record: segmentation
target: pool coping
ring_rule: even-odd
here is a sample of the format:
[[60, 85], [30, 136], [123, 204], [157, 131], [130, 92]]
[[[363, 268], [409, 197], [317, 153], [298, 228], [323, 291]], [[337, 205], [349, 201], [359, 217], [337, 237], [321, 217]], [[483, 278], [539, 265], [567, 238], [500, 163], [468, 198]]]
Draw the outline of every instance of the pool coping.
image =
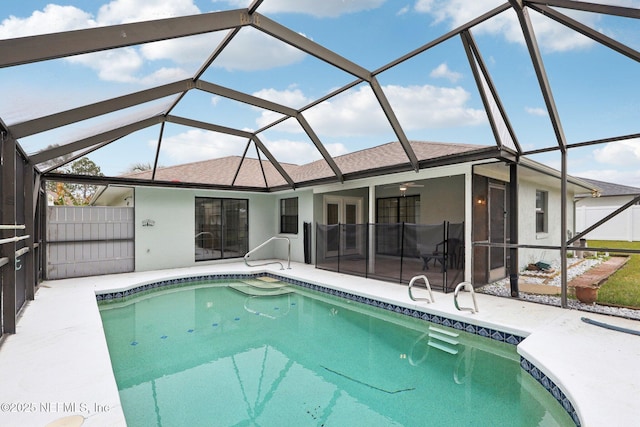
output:
[[[178, 288], [182, 285], [197, 284], [201, 282], [254, 279], [265, 276], [279, 280], [289, 284], [375, 307], [428, 322], [462, 331], [500, 342], [516, 346], [527, 337], [516, 334], [448, 317], [441, 314], [431, 314], [423, 308], [410, 308], [405, 305], [382, 301], [378, 299], [332, 288], [325, 285], [297, 279], [267, 271], [248, 273], [216, 273], [205, 275], [186, 276], [134, 285], [112, 291], [96, 292], [96, 300], [99, 305], [105, 303], [105, 308], [110, 303], [136, 297], [147, 292], [152, 292], [170, 288]], [[520, 367], [540, 384], [546, 391], [550, 393], [571, 418], [577, 427], [582, 425], [572, 402], [557, 384], [539, 368], [533, 363], [520, 354]]]

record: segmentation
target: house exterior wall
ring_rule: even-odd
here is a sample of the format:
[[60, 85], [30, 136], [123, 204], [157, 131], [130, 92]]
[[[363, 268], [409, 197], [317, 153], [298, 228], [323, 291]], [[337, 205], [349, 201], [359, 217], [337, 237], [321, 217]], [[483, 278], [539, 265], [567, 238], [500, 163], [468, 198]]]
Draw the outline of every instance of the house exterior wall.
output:
[[[574, 208], [573, 203], [575, 190], [573, 185], [568, 185], [566, 198], [567, 230], [562, 230], [561, 223], [561, 179], [524, 167], [520, 167], [518, 190], [518, 245], [560, 246], [563, 240], [574, 234]], [[543, 261], [560, 263], [560, 249], [544, 249], [518, 248], [518, 271], [522, 271], [528, 264]], [[536, 190], [546, 191], [548, 195], [547, 212], [547, 230], [543, 233], [536, 233]], [[500, 164], [489, 164], [476, 167], [473, 171], [478, 175], [488, 177], [509, 184], [509, 168]], [[477, 206], [474, 210], [474, 224], [481, 220]], [[484, 254], [480, 247], [475, 247], [474, 252], [474, 257]], [[474, 271], [474, 281], [483, 282], [483, 277]], [[474, 259], [473, 263], [474, 267], [479, 266], [478, 261]], [[476, 236], [476, 240], [481, 240], [487, 236]], [[580, 191], [585, 192], [584, 188], [578, 187]]]
[[[304, 240], [303, 225], [306, 221], [312, 224], [311, 243], [311, 263], [315, 262], [315, 224], [323, 221], [323, 197], [328, 194], [353, 195], [363, 196], [363, 223], [369, 222], [369, 189], [355, 186], [367, 184], [353, 182], [341, 192], [336, 185], [304, 189], [290, 190], [271, 194], [185, 189], [173, 189], [146, 187], [137, 187], [135, 193], [136, 225], [136, 271], [189, 266], [221, 261], [194, 261], [195, 197], [241, 198], [249, 200], [249, 250], [253, 249], [273, 236], [288, 237], [291, 243], [291, 261], [304, 263]], [[560, 206], [561, 198], [559, 185], [549, 184], [547, 180], [521, 179], [519, 186], [519, 244], [560, 246], [562, 237], [567, 235], [560, 230]], [[465, 178], [457, 167], [457, 174], [413, 176], [411, 181], [419, 181], [424, 187], [411, 188], [411, 194], [421, 194], [421, 224], [437, 223], [445, 219], [454, 222], [465, 221], [465, 204], [472, 205], [472, 200], [467, 201], [465, 194]], [[280, 199], [298, 197], [299, 234], [280, 234]], [[536, 190], [548, 191], [548, 228], [546, 233], [536, 233], [536, 219], [535, 214]], [[519, 265], [521, 270], [530, 262], [559, 260], [558, 250], [519, 249]], [[256, 259], [276, 258], [281, 260], [287, 258], [287, 245], [277, 241], [256, 253]], [[378, 179], [373, 180], [376, 186], [376, 197], [385, 197], [398, 194], [396, 190]], [[573, 229], [573, 193], [567, 196], [567, 227]], [[143, 219], [154, 219], [154, 227], [142, 227]], [[397, 176], [392, 180], [402, 182]], [[390, 177], [384, 177], [387, 183]]]
[[[465, 218], [464, 212], [465, 206], [465, 200], [464, 193], [465, 189], [464, 174], [452, 176], [430, 178], [426, 176], [411, 179], [424, 187], [410, 187], [406, 192], [407, 196], [420, 195], [420, 223], [425, 224], [437, 224], [446, 220], [452, 222], [463, 222]], [[363, 203], [362, 222], [367, 223], [369, 216], [368, 207], [369, 201], [367, 188], [359, 188], [335, 192], [316, 193], [314, 200], [315, 209], [313, 210], [315, 221], [323, 223], [323, 197], [329, 195], [338, 195], [344, 197], [362, 197]], [[375, 198], [399, 197], [398, 184], [377, 185]]]
[[[312, 257], [311, 261], [313, 264], [314, 258], [314, 214], [313, 191], [309, 189], [307, 190], [298, 190], [279, 193], [271, 197], [275, 200], [273, 208], [273, 217], [275, 220], [275, 236], [289, 238], [291, 249], [291, 261], [300, 262], [304, 262], [304, 237], [303, 226], [304, 222], [308, 222], [312, 224], [311, 242], [311, 250]], [[286, 234], [280, 233], [280, 200], [293, 197], [298, 197], [298, 234]], [[278, 244], [274, 244], [273, 254], [277, 259], [287, 260], [287, 248], [285, 244]], [[250, 247], [254, 246], [250, 241]]]
[[453, 223], [459, 223], [465, 221], [465, 188], [464, 175], [458, 175], [450, 177], [442, 177], [426, 180], [424, 188], [420, 188], [421, 200], [421, 222], [427, 224], [433, 224], [440, 223], [446, 220]]
[[[573, 233], [573, 194], [568, 194], [566, 199], [567, 213], [567, 230], [561, 230], [561, 194], [559, 186], [551, 186], [532, 181], [521, 181], [518, 189], [519, 201], [519, 244], [560, 246], [563, 238], [568, 238], [569, 232]], [[527, 264], [542, 261], [551, 262], [560, 260], [560, 250], [520, 248], [519, 253], [519, 262], [520, 270], [524, 269]], [[548, 191], [548, 214], [547, 231], [543, 233], [536, 233], [536, 190]]]
[[[275, 197], [271, 195], [232, 192], [148, 187], [137, 187], [136, 191], [135, 214], [136, 219], [135, 226], [136, 239], [135, 250], [135, 271], [143, 271], [200, 265], [217, 261], [195, 261], [194, 248], [195, 224], [195, 197], [211, 197], [249, 199], [249, 247], [254, 248], [276, 234], [277, 230], [273, 216], [265, 213], [274, 212]], [[273, 257], [273, 248], [267, 246], [260, 256]], [[149, 218], [154, 221], [154, 226], [143, 226], [141, 222]]]

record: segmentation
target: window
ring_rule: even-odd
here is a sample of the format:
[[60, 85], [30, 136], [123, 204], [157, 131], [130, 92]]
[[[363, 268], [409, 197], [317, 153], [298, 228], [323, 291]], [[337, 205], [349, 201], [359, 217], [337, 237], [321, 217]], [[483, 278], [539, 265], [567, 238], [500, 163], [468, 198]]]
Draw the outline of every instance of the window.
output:
[[298, 234], [298, 198], [289, 198], [285, 199], [280, 199], [280, 233], [294, 234]]
[[539, 190], [536, 190], [536, 233], [545, 233], [549, 230], [547, 228], [548, 220], [548, 192]]
[[[400, 223], [416, 224], [420, 222], [420, 195], [410, 196], [383, 198], [378, 198], [376, 202], [376, 253], [397, 256], [401, 253], [402, 249], [403, 235], [403, 228]], [[415, 228], [405, 230], [406, 233], [413, 233], [415, 240]]]
[[195, 197], [195, 261], [241, 257], [245, 255], [248, 250], [248, 199], [233, 199], [205, 198]]
[[381, 198], [377, 199], [377, 208], [376, 215], [378, 223], [399, 223], [403, 222], [408, 223], [419, 223], [420, 209], [420, 196], [414, 196], [397, 197], [385, 198]]

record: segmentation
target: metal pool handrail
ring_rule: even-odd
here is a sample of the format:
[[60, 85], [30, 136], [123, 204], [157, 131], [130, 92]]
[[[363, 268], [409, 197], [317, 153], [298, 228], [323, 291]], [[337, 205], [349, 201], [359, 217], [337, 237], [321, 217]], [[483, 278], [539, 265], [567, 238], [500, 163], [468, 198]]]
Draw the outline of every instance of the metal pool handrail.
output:
[[200, 232], [195, 235], [195, 238], [197, 238], [203, 235], [209, 235], [213, 237], [213, 233], [209, 232]]
[[278, 261], [272, 261], [258, 264], [250, 265], [247, 258], [254, 252], [260, 249], [272, 241], [277, 240], [287, 240], [288, 249], [287, 264], [287, 269], [290, 269], [290, 253], [291, 251], [289, 238], [283, 237], [274, 236], [269, 239], [263, 243], [247, 253], [244, 257], [244, 262], [248, 267], [252, 267], [268, 265], [273, 264], [278, 264], [281, 266], [281, 270], [285, 269], [283, 264]]
[[[408, 288], [408, 293], [411, 300], [416, 301], [425, 301], [429, 303], [434, 302], [434, 297], [428, 280], [425, 275], [419, 275], [412, 278], [409, 283]], [[430, 298], [415, 298], [412, 293], [412, 287], [414, 282], [419, 279], [423, 279], [426, 287], [429, 293]]]
[[[460, 282], [456, 287], [454, 291], [454, 304], [457, 310], [462, 311], [469, 311], [472, 313], [476, 313], [479, 311], [478, 308], [475, 293], [473, 286], [470, 282]], [[471, 293], [473, 303], [474, 307], [473, 308], [465, 307], [460, 307], [457, 300], [458, 294], [462, 289]]]
[[3, 224], [1, 225], [0, 226], [0, 230], [22, 230], [26, 228], [27, 227], [23, 224], [18, 225], [18, 224], [13, 225], [11, 224]]

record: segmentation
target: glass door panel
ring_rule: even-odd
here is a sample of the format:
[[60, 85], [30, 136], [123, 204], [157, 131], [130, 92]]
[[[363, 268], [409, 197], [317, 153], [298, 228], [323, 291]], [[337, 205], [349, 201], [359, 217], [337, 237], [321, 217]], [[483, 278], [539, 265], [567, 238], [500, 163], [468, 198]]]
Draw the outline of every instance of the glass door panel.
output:
[[[497, 243], [504, 244], [506, 241], [506, 191], [504, 186], [495, 186], [491, 185], [489, 189], [489, 239], [490, 243]], [[489, 251], [490, 280], [493, 281], [505, 277], [506, 273], [505, 264], [506, 266], [506, 248], [502, 247], [491, 247]]]
[[345, 232], [344, 241], [344, 252], [357, 251], [358, 247], [357, 240], [357, 228], [356, 224], [358, 223], [357, 216], [358, 209], [356, 204], [350, 203], [345, 203], [345, 223], [344, 228]]

